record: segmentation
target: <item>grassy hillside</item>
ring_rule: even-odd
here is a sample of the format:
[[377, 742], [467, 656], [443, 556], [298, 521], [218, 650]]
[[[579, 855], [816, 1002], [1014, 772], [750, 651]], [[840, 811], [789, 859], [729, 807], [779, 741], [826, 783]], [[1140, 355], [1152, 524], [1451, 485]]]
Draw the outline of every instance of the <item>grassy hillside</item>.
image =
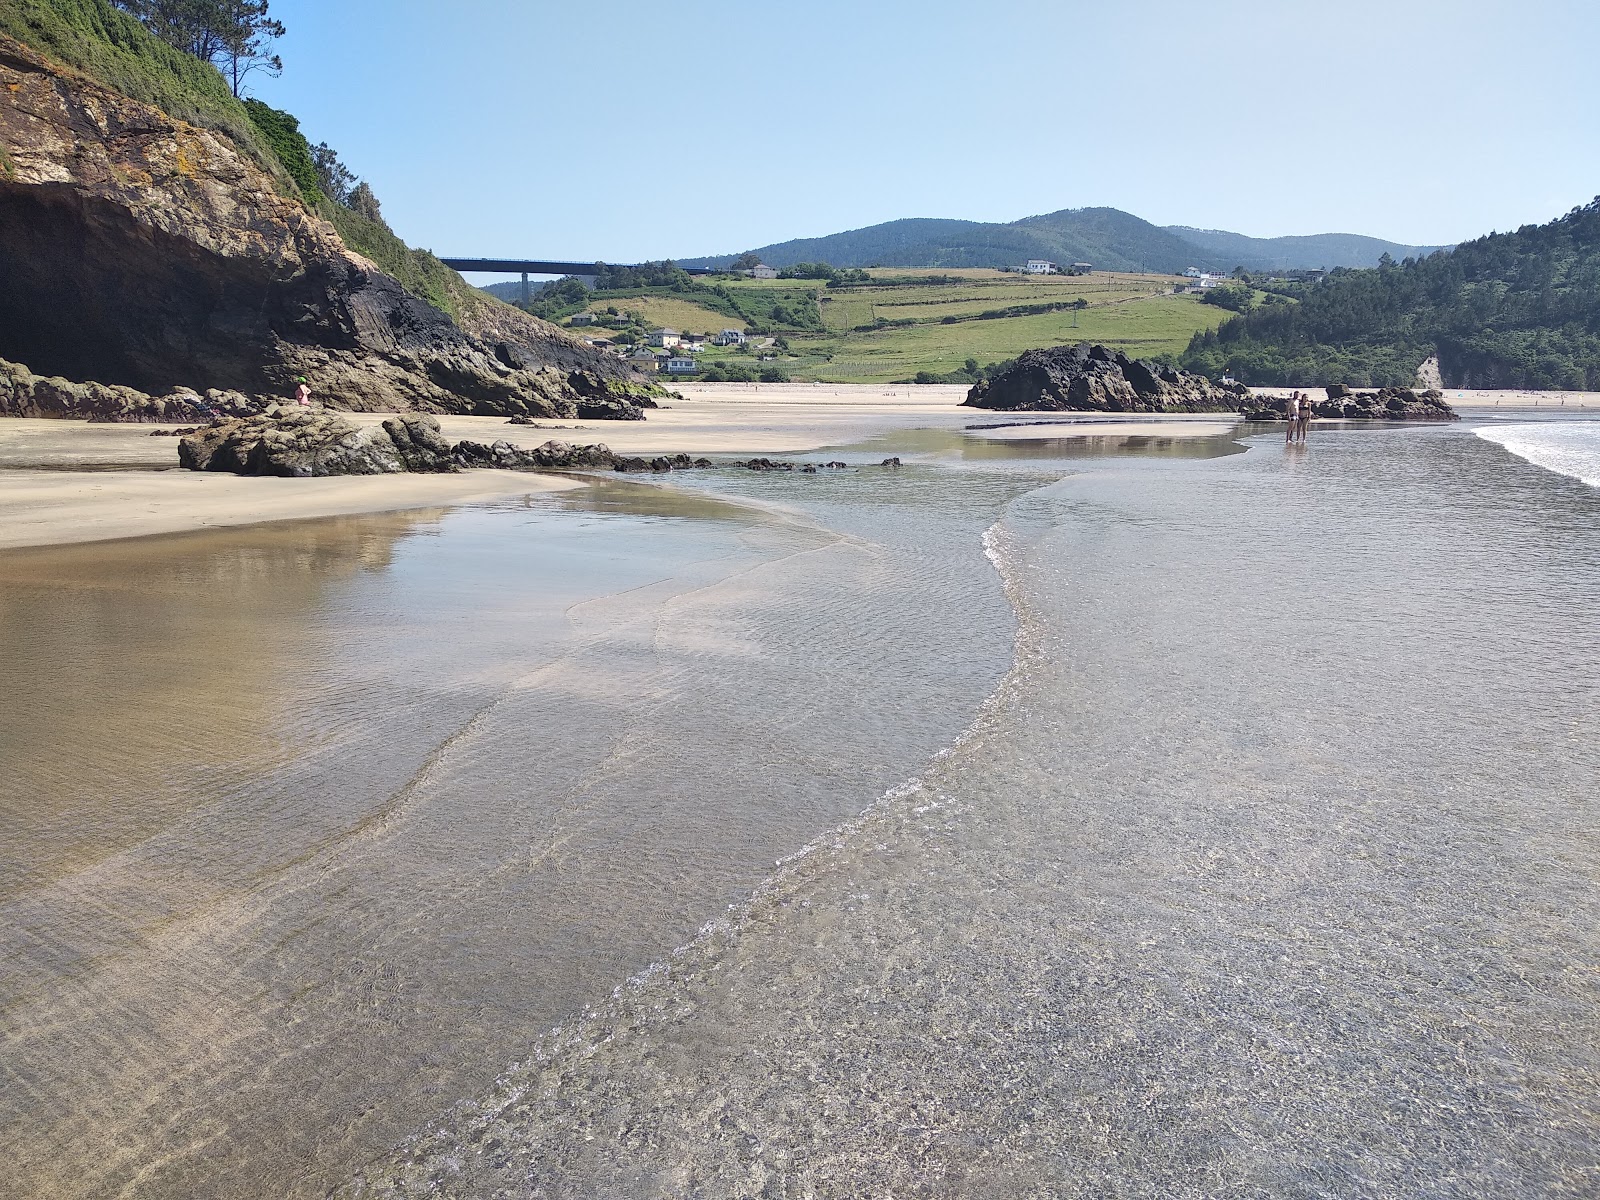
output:
[[1291, 290], [1298, 304], [1264, 306], [1194, 340], [1184, 356], [1185, 365], [1215, 375], [1228, 370], [1248, 383], [1313, 386], [1336, 382], [1360, 385], [1410, 384], [1422, 360], [1436, 353], [1447, 386], [1600, 389], [1600, 200], [1545, 225], [1484, 237], [1426, 258], [1364, 270], [1337, 271], [1315, 286]]
[[[1188, 265], [1223, 273], [1240, 264], [1251, 270], [1375, 265], [1386, 250], [1397, 258], [1432, 251], [1433, 247], [1410, 247], [1354, 235], [1334, 234], [1260, 240], [1233, 233], [1177, 227], [1162, 228], [1120, 210], [1102, 207], [1060, 211], [1001, 224], [945, 219], [905, 219], [818, 238], [799, 239], [757, 248], [754, 252], [773, 267], [820, 261], [839, 267], [901, 266], [940, 269], [1019, 265], [1030, 258], [1045, 258], [1059, 263], [1088, 262], [1100, 270], [1181, 273]], [[732, 255], [682, 261], [693, 266], [723, 266], [732, 261]]]
[[[815, 289], [824, 329], [782, 331], [783, 345], [750, 351], [710, 350], [703, 356], [706, 363], [750, 362], [752, 354], [775, 354], [778, 364], [792, 379], [849, 382], [891, 382], [963, 371], [970, 360], [982, 366], [1012, 358], [1026, 349], [1083, 340], [1099, 341], [1141, 356], [1178, 355], [1196, 332], [1215, 327], [1228, 313], [1188, 295], [1170, 295], [1171, 277], [1098, 273], [1083, 277], [1033, 278], [976, 269], [943, 278], [901, 271], [873, 271], [870, 284]], [[755, 284], [731, 284], [734, 291]]]
[[0, 30], [110, 89], [153, 106], [179, 120], [222, 133], [277, 178], [290, 195], [293, 182], [217, 69], [153, 37], [136, 19], [100, 0], [0, 0]]
[[534, 301], [535, 308], [563, 321], [582, 309], [605, 315], [605, 324], [584, 330], [623, 341], [643, 340], [652, 329], [667, 326], [681, 331], [706, 332], [741, 326], [753, 335], [746, 348], [707, 348], [700, 360], [708, 368], [744, 370], [777, 369], [797, 380], [888, 382], [966, 372], [1014, 357], [1026, 349], [1084, 340], [1099, 341], [1137, 355], [1175, 358], [1198, 332], [1213, 329], [1230, 313], [1190, 295], [1173, 295], [1174, 276], [1099, 272], [1083, 276], [1026, 276], [989, 269], [916, 270], [878, 269], [832, 281], [756, 280], [732, 275], [695, 279], [668, 268], [657, 271], [658, 287], [591, 290], [569, 280], [548, 286]]
[[491, 303], [430, 253], [408, 247], [384, 222], [367, 218], [327, 199], [317, 189], [308, 145], [294, 117], [255, 101], [239, 101], [216, 68], [157, 39], [137, 20], [102, 0], [0, 0], [0, 30], [106, 87], [157, 108], [172, 117], [220, 133], [274, 177], [283, 196], [298, 200], [335, 225], [346, 244], [401, 282], [410, 291], [456, 318], [476, 305]]

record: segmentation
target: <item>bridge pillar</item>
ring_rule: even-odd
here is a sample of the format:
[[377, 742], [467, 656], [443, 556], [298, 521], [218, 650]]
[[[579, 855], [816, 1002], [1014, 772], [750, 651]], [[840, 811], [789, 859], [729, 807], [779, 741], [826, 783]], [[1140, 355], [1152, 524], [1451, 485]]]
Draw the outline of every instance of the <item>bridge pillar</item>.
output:
[[531, 296], [529, 282], [529, 273], [525, 271], [521, 273], [521, 295], [524, 306], [530, 302]]

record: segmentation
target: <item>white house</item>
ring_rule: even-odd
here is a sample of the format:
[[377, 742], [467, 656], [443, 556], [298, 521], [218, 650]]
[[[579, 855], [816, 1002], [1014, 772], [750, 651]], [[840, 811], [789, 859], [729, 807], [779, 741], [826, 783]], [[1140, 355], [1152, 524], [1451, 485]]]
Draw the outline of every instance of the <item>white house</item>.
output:
[[694, 358], [686, 356], [672, 356], [667, 359], [664, 368], [666, 373], [673, 375], [693, 374], [699, 371], [699, 364]]
[[666, 348], [675, 348], [681, 344], [681, 336], [679, 332], [668, 328], [662, 328], [651, 334], [648, 340], [650, 346]]
[[1203, 275], [1199, 268], [1192, 266], [1188, 266], [1183, 273], [1186, 278], [1197, 279]]
[[713, 344], [719, 346], [743, 345], [746, 341], [746, 335], [742, 331], [734, 329], [723, 329], [713, 340]]
[[778, 270], [763, 263], [758, 263], [753, 267], [741, 269], [741, 273], [753, 278], [762, 279], [776, 279], [779, 275]]
[[1048, 260], [1029, 259], [1023, 269], [1024, 273], [1038, 275], [1055, 274], [1058, 270], [1057, 264]]

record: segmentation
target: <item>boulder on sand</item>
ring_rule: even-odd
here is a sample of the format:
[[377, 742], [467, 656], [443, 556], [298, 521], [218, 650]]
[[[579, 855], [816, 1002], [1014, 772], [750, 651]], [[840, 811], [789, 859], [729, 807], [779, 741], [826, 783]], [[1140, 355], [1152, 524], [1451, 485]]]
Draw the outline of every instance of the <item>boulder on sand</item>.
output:
[[1008, 411], [1164, 412], [1236, 412], [1250, 405], [1250, 390], [1240, 383], [1215, 384], [1206, 378], [1146, 360], [1138, 360], [1100, 345], [1083, 344], [1025, 351], [1006, 369], [974, 386], [963, 403], [971, 407]]
[[180, 466], [193, 470], [294, 478], [412, 472], [450, 472], [457, 469], [450, 444], [443, 438], [438, 421], [427, 414], [403, 414], [384, 420], [380, 428], [364, 430], [343, 415], [321, 410], [287, 410], [275, 408], [264, 414], [216, 422], [182, 438], [179, 443]]

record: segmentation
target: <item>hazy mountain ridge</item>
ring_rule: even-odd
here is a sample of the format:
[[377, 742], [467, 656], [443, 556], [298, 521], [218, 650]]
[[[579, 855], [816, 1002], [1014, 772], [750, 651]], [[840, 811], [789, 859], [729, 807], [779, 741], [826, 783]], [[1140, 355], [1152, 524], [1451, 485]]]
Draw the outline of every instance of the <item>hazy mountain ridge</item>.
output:
[[1226, 231], [1168, 225], [1166, 231], [1217, 256], [1234, 259], [1234, 264], [1254, 270], [1280, 270], [1300, 268], [1376, 267], [1385, 253], [1398, 262], [1408, 257], [1421, 258], [1451, 246], [1410, 246], [1363, 235], [1343, 233], [1297, 235], [1260, 239]]
[[[1317, 269], [1376, 266], [1384, 252], [1397, 260], [1423, 256], [1441, 247], [1409, 246], [1363, 235], [1321, 234], [1264, 239], [1223, 231], [1157, 226], [1113, 207], [1060, 210], [1001, 224], [938, 218], [901, 219], [821, 237], [796, 239], [753, 249], [769, 265], [781, 267], [800, 262], [825, 261], [839, 267], [890, 266], [944, 268], [1018, 265], [1029, 258], [1045, 258], [1060, 263], [1089, 262], [1098, 269], [1179, 273], [1191, 266], [1222, 273], [1240, 265], [1251, 270]], [[726, 266], [737, 256], [730, 254], [678, 260], [688, 266]]]

